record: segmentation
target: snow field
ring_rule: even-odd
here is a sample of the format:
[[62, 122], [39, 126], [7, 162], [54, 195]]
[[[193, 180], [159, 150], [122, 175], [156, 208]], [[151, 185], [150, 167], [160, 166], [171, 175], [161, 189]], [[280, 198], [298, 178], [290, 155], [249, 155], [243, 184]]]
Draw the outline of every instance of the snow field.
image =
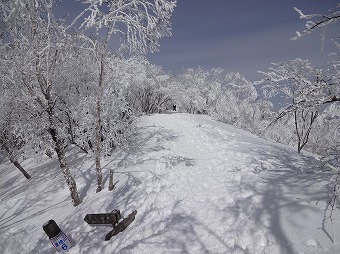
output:
[[[10, 172], [10, 163], [0, 164], [1, 173], [0, 247], [6, 250], [5, 254], [22, 253], [56, 253], [42, 230], [43, 223], [52, 218], [59, 224], [64, 232], [72, 238], [76, 245], [68, 253], [124, 253], [179, 253], [235, 253], [339, 253], [339, 228], [327, 218], [327, 204], [332, 186], [332, 172], [311, 172], [317, 162], [311, 154], [298, 155], [293, 149], [263, 140], [249, 133], [221, 123], [216, 122], [203, 115], [173, 114], [143, 116], [138, 123], [140, 132], [131, 148], [120, 153], [115, 157], [103, 159], [104, 175], [111, 168], [115, 168], [114, 179], [117, 188], [112, 192], [105, 190], [95, 194], [95, 169], [92, 157], [73, 152], [68, 157], [72, 171], [75, 175], [83, 203], [75, 209], [71, 204], [68, 192], [54, 159], [48, 159], [38, 164], [29, 159], [25, 166], [33, 172], [33, 179], [29, 182], [17, 177], [16, 171]], [[105, 242], [104, 237], [111, 230], [110, 226], [89, 226], [83, 220], [86, 214], [109, 212], [114, 209], [120, 209], [123, 217], [137, 209], [136, 220], [122, 233]], [[334, 218], [339, 218], [339, 210], [335, 210]], [[42, 170], [47, 174], [40, 174]]]

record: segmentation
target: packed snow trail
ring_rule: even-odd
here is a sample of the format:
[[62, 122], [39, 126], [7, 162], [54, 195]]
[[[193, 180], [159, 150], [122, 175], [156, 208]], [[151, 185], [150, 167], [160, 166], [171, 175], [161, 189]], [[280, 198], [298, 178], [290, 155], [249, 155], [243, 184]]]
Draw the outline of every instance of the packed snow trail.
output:
[[[26, 225], [32, 224], [23, 233], [19, 231], [22, 212], [12, 215], [11, 226], [7, 226], [8, 220], [0, 230], [1, 235], [7, 227], [11, 229], [11, 236], [24, 239], [29, 230], [35, 234], [29, 243], [26, 239], [24, 249], [29, 253], [55, 253], [41, 228], [43, 222], [54, 216], [60, 221], [65, 233], [71, 235], [76, 244], [68, 253], [131, 253], [135, 254], [154, 253], [190, 253], [194, 254], [209, 253], [340, 253], [339, 242], [339, 226], [337, 220], [332, 224], [328, 218], [327, 203], [330, 199], [333, 173], [317, 171], [317, 160], [311, 155], [299, 155], [291, 148], [263, 140], [249, 133], [222, 123], [218, 123], [203, 115], [175, 114], [143, 116], [138, 122], [140, 133], [130, 148], [113, 158], [103, 161], [104, 169], [115, 168], [116, 188], [114, 192], [103, 191], [95, 195], [95, 171], [92, 158], [72, 155], [77, 180], [80, 184], [85, 202], [76, 208], [69, 206], [55, 204], [51, 198], [45, 198], [46, 206], [51, 208], [27, 217]], [[138, 211], [135, 221], [123, 232], [114, 237], [108, 243], [103, 240], [110, 227], [88, 225], [82, 220], [87, 213], [99, 213], [112, 211], [119, 208], [124, 216], [134, 210]], [[20, 202], [25, 194], [17, 194], [14, 198]], [[61, 192], [60, 200], [67, 199], [67, 192]], [[6, 242], [13, 245], [12, 238], [7, 235]], [[339, 210], [335, 209], [334, 218], [339, 218]], [[41, 192], [46, 187], [49, 183], [42, 183]]]

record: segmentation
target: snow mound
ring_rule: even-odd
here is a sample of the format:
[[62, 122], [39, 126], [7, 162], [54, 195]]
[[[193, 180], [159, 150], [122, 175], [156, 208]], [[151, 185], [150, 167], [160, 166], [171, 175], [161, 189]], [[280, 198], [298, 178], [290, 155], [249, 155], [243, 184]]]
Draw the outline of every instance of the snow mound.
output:
[[[332, 172], [317, 171], [318, 161], [312, 154], [299, 155], [292, 148], [261, 139], [252, 134], [212, 120], [208, 116], [183, 114], [165, 114], [140, 117], [138, 124], [140, 133], [129, 149], [102, 161], [105, 176], [112, 167], [115, 171], [116, 189], [112, 192], [105, 190], [95, 194], [96, 175], [93, 157], [69, 151], [68, 161], [77, 181], [83, 203], [75, 208], [71, 205], [67, 188], [58, 169], [55, 159], [47, 159], [39, 163], [33, 160], [26, 160], [23, 164], [32, 175], [32, 179], [27, 182], [8, 162], [0, 164], [0, 191], [1, 195], [0, 220], [0, 247], [6, 254], [23, 253], [56, 253], [42, 229], [43, 223], [53, 218], [75, 244], [68, 253], [134, 253], [236, 253], [340, 253], [340, 243], [339, 207], [335, 208], [332, 222], [329, 218], [330, 210], [328, 203], [331, 197], [334, 181]], [[108, 242], [104, 241], [105, 235], [111, 230], [110, 226], [89, 226], [82, 220], [87, 213], [106, 213], [119, 208], [124, 217], [134, 210], [138, 211], [135, 221], [123, 232], [114, 237]], [[108, 181], [106, 177], [105, 182], [107, 188]]]

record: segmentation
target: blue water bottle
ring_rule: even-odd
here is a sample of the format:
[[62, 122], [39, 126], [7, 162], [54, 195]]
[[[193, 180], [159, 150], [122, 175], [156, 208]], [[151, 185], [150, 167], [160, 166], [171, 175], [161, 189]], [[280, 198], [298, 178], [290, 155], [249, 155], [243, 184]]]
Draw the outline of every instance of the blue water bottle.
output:
[[59, 227], [54, 220], [50, 220], [43, 225], [43, 229], [49, 238], [52, 244], [56, 249], [59, 252], [68, 252], [72, 245], [70, 240]]

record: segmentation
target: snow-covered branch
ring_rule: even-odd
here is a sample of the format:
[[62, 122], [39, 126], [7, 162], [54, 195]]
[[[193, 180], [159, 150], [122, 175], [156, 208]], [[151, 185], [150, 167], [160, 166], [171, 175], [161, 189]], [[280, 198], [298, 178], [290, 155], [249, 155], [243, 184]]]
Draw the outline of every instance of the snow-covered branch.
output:
[[333, 11], [329, 14], [328, 15], [322, 14], [312, 14], [306, 15], [299, 9], [295, 7], [294, 8], [295, 11], [300, 15], [300, 19], [302, 19], [306, 20], [305, 28], [302, 32], [297, 30], [296, 35], [296, 36], [292, 38], [292, 40], [296, 40], [302, 37], [311, 33], [318, 28], [323, 28], [324, 30], [322, 33], [322, 40], [324, 41], [325, 37], [325, 33], [327, 28], [330, 24], [333, 24], [339, 21], [340, 17], [340, 6], [339, 3]]

